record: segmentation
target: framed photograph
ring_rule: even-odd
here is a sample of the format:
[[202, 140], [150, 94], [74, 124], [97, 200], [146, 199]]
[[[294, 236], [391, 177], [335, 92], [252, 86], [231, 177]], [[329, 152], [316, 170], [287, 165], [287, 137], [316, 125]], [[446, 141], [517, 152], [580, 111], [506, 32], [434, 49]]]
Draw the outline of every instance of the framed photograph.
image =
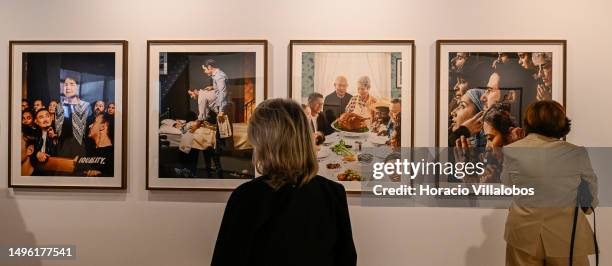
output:
[[[487, 169], [483, 175], [468, 179], [440, 178], [441, 182], [500, 183], [499, 174], [501, 167], [490, 165], [496, 159], [493, 151], [511, 143], [521, 134], [523, 117], [529, 104], [542, 100], [555, 100], [565, 106], [566, 88], [566, 40], [438, 40], [437, 44], [436, 117], [436, 147], [449, 148], [443, 159], [456, 160], [453, 151], [458, 146], [472, 148], [478, 157], [487, 159]], [[466, 141], [461, 142], [461, 135]], [[474, 121], [481, 121], [479, 125]]]
[[147, 53], [148, 57], [147, 72], [147, 177], [146, 188], [150, 190], [161, 189], [186, 190], [230, 190], [255, 177], [256, 173], [252, 164], [253, 147], [247, 142], [247, 128], [248, 122], [255, 107], [267, 97], [267, 40], [153, 40], [148, 42]]
[[412, 147], [414, 92], [413, 80], [414, 68], [414, 42], [409, 40], [293, 40], [290, 44], [290, 97], [301, 103], [309, 119], [318, 143], [319, 175], [343, 183], [348, 191], [364, 191], [363, 183], [354, 181], [371, 181], [371, 175], [365, 172], [369, 168], [362, 166], [377, 161], [381, 161], [393, 154], [401, 152], [401, 148]]
[[127, 62], [128, 46], [127, 41], [11, 41], [9, 59], [10, 122], [9, 139], [9, 187], [70, 188], [99, 188], [122, 189], [126, 188], [127, 116]]

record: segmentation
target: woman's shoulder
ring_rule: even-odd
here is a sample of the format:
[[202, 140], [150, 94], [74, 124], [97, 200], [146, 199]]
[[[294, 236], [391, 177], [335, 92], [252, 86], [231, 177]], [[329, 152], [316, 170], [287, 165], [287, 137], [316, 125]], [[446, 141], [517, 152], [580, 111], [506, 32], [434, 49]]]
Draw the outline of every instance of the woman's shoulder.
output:
[[[250, 194], [256, 196], [266, 192], [273, 193], [274, 189], [267, 184], [264, 177], [257, 177], [238, 186], [233, 192], [231, 197], [235, 198], [237, 197], [244, 198], [248, 198]], [[309, 180], [302, 188], [303, 190], [308, 191], [320, 191], [324, 193], [328, 193], [336, 195], [345, 195], [345, 190], [343, 185], [324, 177], [316, 175]]]
[[336, 195], [344, 195], [346, 194], [345, 189], [343, 185], [339, 183], [324, 177], [317, 175], [310, 180], [306, 186], [309, 187], [317, 187], [323, 190]]
[[239, 185], [236, 189], [235, 188], [232, 192], [230, 196], [230, 200], [233, 201], [249, 200], [254, 197], [259, 197], [267, 192], [271, 192], [272, 190], [262, 179], [261, 177], [257, 177]]
[[262, 177], [257, 177], [255, 178], [250, 180], [238, 186], [233, 192], [236, 193], [247, 193], [251, 191], [255, 191], [264, 190], [267, 186], [264, 181]]
[[505, 148], [531, 147], [539, 147], [546, 148], [552, 146], [557, 147], [561, 147], [571, 149], [581, 149], [582, 147], [563, 140], [558, 139], [544, 136], [539, 134], [534, 133], [530, 133], [525, 137], [505, 146]]

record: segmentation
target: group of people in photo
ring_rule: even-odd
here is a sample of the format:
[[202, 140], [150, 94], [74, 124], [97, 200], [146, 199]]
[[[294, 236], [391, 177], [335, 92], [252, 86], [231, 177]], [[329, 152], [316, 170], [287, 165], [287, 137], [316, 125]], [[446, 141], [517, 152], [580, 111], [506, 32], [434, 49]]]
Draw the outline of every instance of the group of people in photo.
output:
[[356, 121], [368, 128], [369, 132], [389, 138], [387, 144], [396, 147], [401, 147], [401, 101], [398, 97], [391, 100], [384, 98], [378, 98], [371, 94], [372, 82], [368, 76], [361, 76], [356, 82], [356, 90], [354, 95], [348, 92], [349, 82], [345, 76], [340, 75], [336, 77], [333, 85], [335, 90], [325, 96], [318, 92], [314, 92], [308, 95], [307, 103], [302, 105], [311, 125], [313, 132], [324, 135], [329, 135], [335, 132], [337, 128], [333, 128], [333, 123], [340, 120]]
[[21, 158], [21, 176], [41, 176], [64, 175], [102, 177], [113, 177], [114, 146], [113, 148], [115, 103], [99, 100], [92, 103], [83, 100], [80, 96], [79, 80], [75, 77], [64, 77], [61, 86], [61, 100], [52, 99], [45, 103], [42, 99], [23, 99], [21, 105], [22, 119]]
[[523, 137], [525, 133], [521, 125], [522, 117], [530, 103], [537, 101], [552, 100], [552, 54], [543, 52], [531, 53], [524, 52], [514, 53], [508, 53], [500, 52], [495, 55], [488, 53], [458, 53], [450, 60], [449, 71], [449, 113], [448, 146], [463, 149], [486, 148], [485, 153], [480, 155], [488, 158], [489, 171], [484, 175], [480, 177], [480, 182], [499, 182], [499, 176], [500, 166], [495, 164], [495, 151]]

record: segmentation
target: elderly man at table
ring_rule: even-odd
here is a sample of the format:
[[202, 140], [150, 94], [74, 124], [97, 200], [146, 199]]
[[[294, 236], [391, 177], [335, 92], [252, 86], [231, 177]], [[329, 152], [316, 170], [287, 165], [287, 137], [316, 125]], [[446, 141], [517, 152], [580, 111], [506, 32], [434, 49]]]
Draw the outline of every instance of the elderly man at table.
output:
[[323, 107], [323, 112], [331, 123], [334, 121], [343, 113], [344, 113], [349, 102], [352, 97], [352, 95], [347, 92], [348, 86], [348, 82], [346, 76], [337, 76], [334, 82], [334, 88], [335, 90], [325, 97]]

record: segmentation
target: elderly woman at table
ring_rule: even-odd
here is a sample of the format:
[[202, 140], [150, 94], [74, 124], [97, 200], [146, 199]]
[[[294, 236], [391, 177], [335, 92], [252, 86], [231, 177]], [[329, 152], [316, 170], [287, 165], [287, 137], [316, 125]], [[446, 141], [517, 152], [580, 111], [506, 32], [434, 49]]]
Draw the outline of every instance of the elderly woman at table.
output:
[[370, 95], [371, 81], [368, 76], [363, 76], [358, 79], [357, 84], [357, 95], [353, 96], [350, 100], [346, 108], [346, 113], [354, 113], [364, 118], [369, 119], [374, 118], [374, 104], [378, 101], [374, 96]]

